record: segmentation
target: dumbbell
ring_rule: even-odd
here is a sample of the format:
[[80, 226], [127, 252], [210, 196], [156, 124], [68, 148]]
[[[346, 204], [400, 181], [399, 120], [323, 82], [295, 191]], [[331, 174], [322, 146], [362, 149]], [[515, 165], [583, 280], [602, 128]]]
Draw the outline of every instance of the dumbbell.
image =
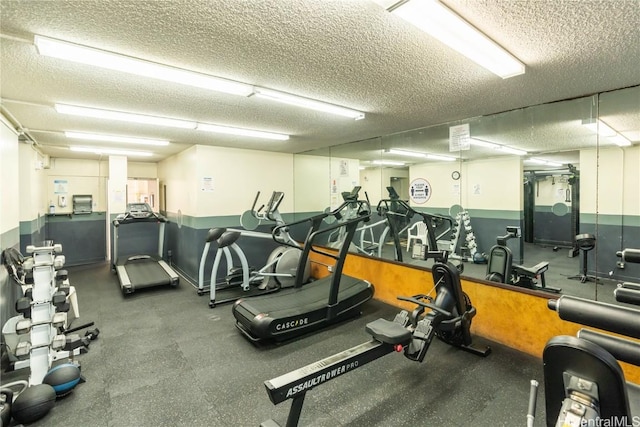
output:
[[17, 300], [15, 304], [15, 308], [18, 313], [22, 314], [24, 318], [31, 318], [31, 298], [27, 297], [22, 297]]
[[68, 303], [66, 298], [67, 296], [64, 291], [56, 291], [52, 297], [51, 302], [56, 308], [57, 312], [69, 312], [70, 304]]
[[56, 284], [57, 284], [59, 288], [66, 279], [67, 281], [68, 275], [68, 271], [66, 270], [59, 270], [57, 271], [56, 272], [56, 277], [55, 275]]
[[87, 338], [91, 341], [96, 340], [100, 332], [98, 328], [94, 328], [96, 329], [90, 330], [85, 332], [85, 337]]

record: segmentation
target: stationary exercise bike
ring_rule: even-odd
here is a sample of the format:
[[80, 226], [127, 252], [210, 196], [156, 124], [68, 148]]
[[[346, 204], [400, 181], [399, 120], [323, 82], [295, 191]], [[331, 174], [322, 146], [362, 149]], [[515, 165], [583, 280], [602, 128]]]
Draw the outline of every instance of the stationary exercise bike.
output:
[[522, 265], [513, 264], [513, 257], [512, 252], [507, 246], [507, 240], [514, 238], [521, 238], [521, 232], [520, 227], [512, 226], [506, 226], [507, 234], [497, 238], [497, 244], [491, 248], [488, 259], [486, 280], [514, 285], [531, 289], [543, 290], [548, 292], [559, 293], [563, 290], [555, 287], [547, 286], [545, 278], [545, 273], [549, 267], [549, 263], [545, 261], [539, 263], [531, 267], [526, 267]]
[[[365, 330], [372, 337], [370, 341], [265, 382], [265, 387], [272, 403], [279, 404], [289, 399], [293, 399], [286, 426], [293, 427], [298, 425], [305, 396], [309, 390], [392, 352], [402, 352], [407, 359], [419, 362], [423, 361], [434, 336], [451, 345], [481, 356], [487, 356], [490, 352], [490, 348], [473, 346], [470, 330], [471, 322], [476, 312], [468, 296], [462, 291], [459, 274], [455, 266], [447, 262], [447, 252], [429, 251], [425, 257], [435, 259], [432, 270], [436, 293], [435, 297], [423, 294], [397, 299], [415, 304], [416, 308], [410, 313], [404, 310], [397, 314], [394, 320], [378, 319], [366, 325]], [[261, 427], [275, 427], [280, 425], [275, 421], [269, 420], [262, 423]], [[435, 247], [435, 237], [431, 234], [429, 243]]]

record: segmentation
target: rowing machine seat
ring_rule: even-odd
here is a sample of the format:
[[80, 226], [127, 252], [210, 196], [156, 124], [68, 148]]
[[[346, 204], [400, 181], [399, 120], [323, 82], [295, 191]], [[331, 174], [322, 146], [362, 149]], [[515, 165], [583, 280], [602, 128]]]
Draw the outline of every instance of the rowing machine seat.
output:
[[400, 324], [395, 322], [380, 318], [374, 321], [367, 323], [364, 330], [374, 338], [379, 341], [386, 344], [395, 345], [399, 344], [404, 346], [410, 343], [412, 336], [411, 332]]

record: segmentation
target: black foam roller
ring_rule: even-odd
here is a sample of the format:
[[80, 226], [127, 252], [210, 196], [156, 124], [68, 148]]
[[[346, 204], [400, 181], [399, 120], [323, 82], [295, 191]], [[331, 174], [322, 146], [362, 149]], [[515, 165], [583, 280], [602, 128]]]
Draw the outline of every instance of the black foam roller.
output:
[[621, 257], [623, 261], [631, 263], [640, 263], [640, 249], [626, 249], [621, 252]]
[[593, 342], [606, 350], [618, 360], [638, 366], [640, 366], [640, 343], [586, 329], [582, 329], [577, 334], [578, 338]]
[[561, 319], [584, 325], [598, 328], [635, 338], [640, 338], [640, 310], [586, 299], [563, 295], [553, 304], [549, 303], [549, 308], [554, 309], [557, 311]]

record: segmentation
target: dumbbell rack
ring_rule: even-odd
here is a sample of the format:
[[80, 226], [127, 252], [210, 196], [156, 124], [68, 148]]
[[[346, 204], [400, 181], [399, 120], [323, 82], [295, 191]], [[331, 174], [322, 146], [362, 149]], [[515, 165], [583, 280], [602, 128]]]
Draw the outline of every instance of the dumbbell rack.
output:
[[[448, 250], [450, 255], [448, 257], [455, 259], [461, 259], [465, 261], [473, 260], [476, 253], [478, 251], [477, 246], [476, 238], [472, 227], [469, 213], [465, 210], [457, 213], [454, 222], [455, 229], [453, 237], [450, 242]], [[469, 257], [464, 256], [461, 249], [458, 255], [458, 249], [460, 235], [464, 229], [465, 235], [466, 249], [469, 249]]]
[[24, 270], [31, 270], [33, 275], [33, 283], [30, 300], [23, 298], [17, 310], [23, 314], [24, 318], [17, 323], [16, 330], [17, 334], [30, 333], [29, 340], [21, 342], [16, 348], [16, 356], [19, 360], [14, 365], [14, 369], [30, 368], [29, 385], [41, 384], [53, 361], [59, 358], [69, 356], [69, 351], [62, 354], [56, 354], [57, 349], [64, 347], [66, 343], [66, 336], [57, 334], [57, 326], [63, 325], [66, 320], [66, 312], [68, 308], [65, 292], [58, 289], [56, 278], [56, 270], [62, 267], [65, 261], [60, 243], [54, 245], [37, 247], [31, 245], [26, 248], [27, 253], [32, 255], [24, 261]]

